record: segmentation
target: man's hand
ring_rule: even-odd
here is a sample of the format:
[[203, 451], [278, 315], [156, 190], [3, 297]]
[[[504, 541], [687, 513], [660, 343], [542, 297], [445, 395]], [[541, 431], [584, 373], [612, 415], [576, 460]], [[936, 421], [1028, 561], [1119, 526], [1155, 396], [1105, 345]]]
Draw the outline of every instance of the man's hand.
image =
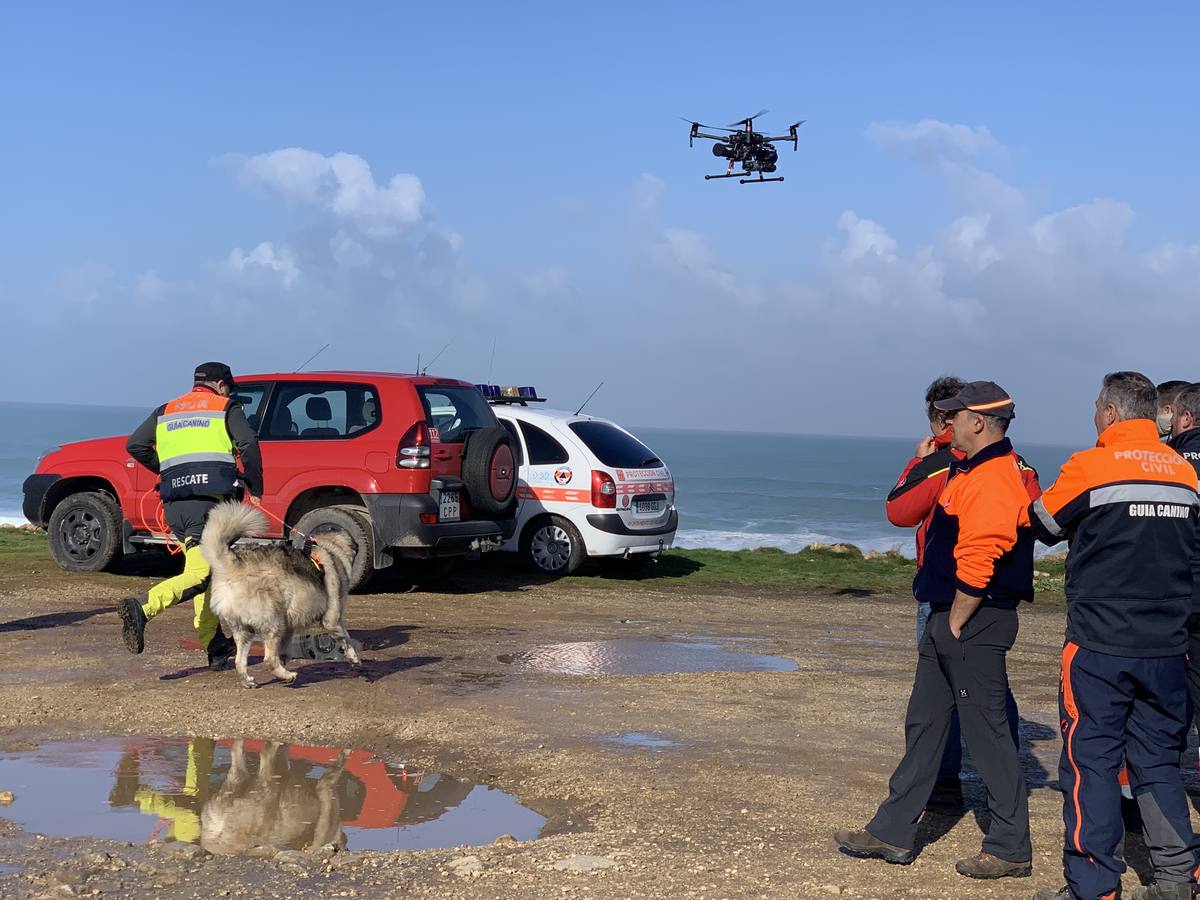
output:
[[956, 640], [960, 639], [962, 630], [977, 610], [982, 602], [983, 597], [973, 597], [957, 590], [950, 612], [948, 623], [949, 629]]
[[919, 458], [925, 458], [937, 451], [937, 447], [936, 439], [932, 436], [927, 436], [919, 441], [916, 446], [915, 455]]

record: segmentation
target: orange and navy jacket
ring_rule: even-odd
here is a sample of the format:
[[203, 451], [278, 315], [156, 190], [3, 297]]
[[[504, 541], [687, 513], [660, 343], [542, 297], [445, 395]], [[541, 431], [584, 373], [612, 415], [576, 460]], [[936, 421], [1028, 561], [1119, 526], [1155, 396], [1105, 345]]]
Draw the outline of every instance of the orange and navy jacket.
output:
[[982, 599], [983, 605], [1013, 609], [1020, 601], [1033, 599], [1033, 537], [1029, 527], [1027, 507], [1034, 491], [1040, 492], [1035, 476], [1032, 491], [1026, 484], [1019, 461], [1007, 437], [980, 450], [974, 457], [953, 460], [926, 535], [924, 562], [913, 581], [916, 600], [930, 603], [934, 609], [950, 607], [957, 591]]
[[[1193, 468], [1200, 476], [1200, 428], [1195, 428], [1174, 437], [1167, 442], [1169, 446], [1181, 455]], [[1200, 532], [1198, 532], [1197, 545], [1194, 549], [1192, 559], [1192, 575], [1193, 579], [1192, 596], [1192, 614], [1200, 614]]]
[[1064, 465], [1055, 483], [1030, 507], [1029, 518], [1038, 538], [1048, 544], [1071, 541], [1066, 563], [1067, 641], [1096, 652], [1129, 657], [1160, 657], [1187, 652], [1186, 620], [1191, 608], [1192, 586], [1191, 559], [1197, 537], [1197, 475], [1178, 452], [1160, 442], [1154, 420], [1133, 419], [1116, 423], [1100, 435], [1095, 448], [1073, 454]]
[[[950, 446], [952, 431], [948, 428], [935, 437], [937, 449], [927, 457], [913, 457], [908, 463], [886, 501], [886, 515], [891, 524], [900, 527], [916, 527], [916, 559], [918, 568], [923, 566], [927, 533], [933, 517], [937, 500], [946, 484], [952, 461], [964, 459], [964, 454]], [[1018, 455], [1017, 461], [1031, 501], [1038, 498], [1041, 492], [1037, 472]]]

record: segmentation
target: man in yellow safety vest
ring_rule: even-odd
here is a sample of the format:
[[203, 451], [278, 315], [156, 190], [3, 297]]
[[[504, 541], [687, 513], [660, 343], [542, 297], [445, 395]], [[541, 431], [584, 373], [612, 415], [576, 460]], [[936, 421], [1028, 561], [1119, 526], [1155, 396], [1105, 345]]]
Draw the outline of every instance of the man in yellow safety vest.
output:
[[146, 622], [174, 604], [191, 599], [194, 606], [194, 625], [202, 647], [207, 651], [210, 669], [221, 669], [235, 652], [234, 642], [221, 631], [218, 620], [209, 607], [210, 568], [198, 545], [208, 515], [218, 503], [248, 493], [252, 503], [259, 504], [262, 492], [262, 463], [257, 438], [240, 405], [229, 397], [235, 386], [230, 368], [221, 362], [205, 362], [195, 369], [193, 390], [155, 409], [128, 439], [127, 450], [133, 458], [159, 476], [158, 488], [167, 525], [184, 548], [184, 572], [153, 586], [144, 598], [124, 598], [119, 605], [125, 646], [133, 653], [143, 652]]

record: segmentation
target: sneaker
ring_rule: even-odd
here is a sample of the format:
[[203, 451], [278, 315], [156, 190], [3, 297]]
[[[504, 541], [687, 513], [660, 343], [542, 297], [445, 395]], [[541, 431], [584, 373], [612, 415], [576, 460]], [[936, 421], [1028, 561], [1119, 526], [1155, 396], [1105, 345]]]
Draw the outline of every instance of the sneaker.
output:
[[221, 671], [226, 665], [236, 654], [236, 643], [232, 638], [225, 636], [219, 629], [207, 647], [208, 666], [211, 671]]
[[1193, 895], [1191, 883], [1167, 882], [1157, 881], [1149, 886], [1140, 886], [1134, 889], [1130, 896], [1130, 900], [1191, 900]]
[[148, 620], [142, 609], [140, 601], [132, 597], [128, 597], [121, 600], [118, 607], [118, 611], [121, 618], [123, 627], [122, 634], [124, 644], [131, 653], [138, 654], [142, 653], [144, 649], [145, 626]]
[[1075, 900], [1068, 886], [1064, 886], [1058, 890], [1048, 889], [1039, 890], [1032, 896], [1032, 900]]
[[834, 833], [835, 842], [844, 853], [859, 858], [878, 858], [890, 863], [906, 865], [912, 862], [914, 853], [910, 850], [895, 846], [879, 840], [865, 830], [859, 831], [840, 830]]
[[967, 877], [982, 879], [996, 879], [1006, 877], [1029, 877], [1032, 873], [1032, 860], [1017, 862], [1008, 861], [985, 852], [981, 852], [976, 855], [958, 861], [955, 866], [957, 872]]

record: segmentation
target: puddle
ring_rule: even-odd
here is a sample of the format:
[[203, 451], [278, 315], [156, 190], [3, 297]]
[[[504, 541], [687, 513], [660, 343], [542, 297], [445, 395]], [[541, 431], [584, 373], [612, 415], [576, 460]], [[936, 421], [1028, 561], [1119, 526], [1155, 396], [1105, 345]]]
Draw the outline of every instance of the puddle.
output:
[[606, 743], [617, 745], [624, 748], [658, 751], [680, 747], [681, 742], [651, 733], [635, 732], [628, 732], [623, 734], [601, 736], [600, 740]]
[[604, 641], [567, 643], [543, 646], [522, 654], [498, 657], [499, 661], [542, 672], [581, 675], [642, 675], [711, 672], [791, 672], [799, 668], [793, 660], [757, 653], [746, 652], [719, 639], [692, 642], [645, 639], [617, 639]]
[[19, 867], [4, 864], [0, 864], [0, 875], [14, 874], [20, 872]]
[[262, 844], [304, 850], [333, 843], [350, 850], [412, 850], [488, 844], [506, 833], [521, 841], [537, 838], [547, 820], [502, 791], [434, 773], [411, 771], [364, 751], [245, 740], [117, 738], [94, 741], [45, 743], [28, 752], [0, 752], [0, 786], [15, 793], [15, 801], [0, 814], [27, 830], [60, 837], [89, 837], [139, 842], [196, 842], [212, 853], [236, 855]]

